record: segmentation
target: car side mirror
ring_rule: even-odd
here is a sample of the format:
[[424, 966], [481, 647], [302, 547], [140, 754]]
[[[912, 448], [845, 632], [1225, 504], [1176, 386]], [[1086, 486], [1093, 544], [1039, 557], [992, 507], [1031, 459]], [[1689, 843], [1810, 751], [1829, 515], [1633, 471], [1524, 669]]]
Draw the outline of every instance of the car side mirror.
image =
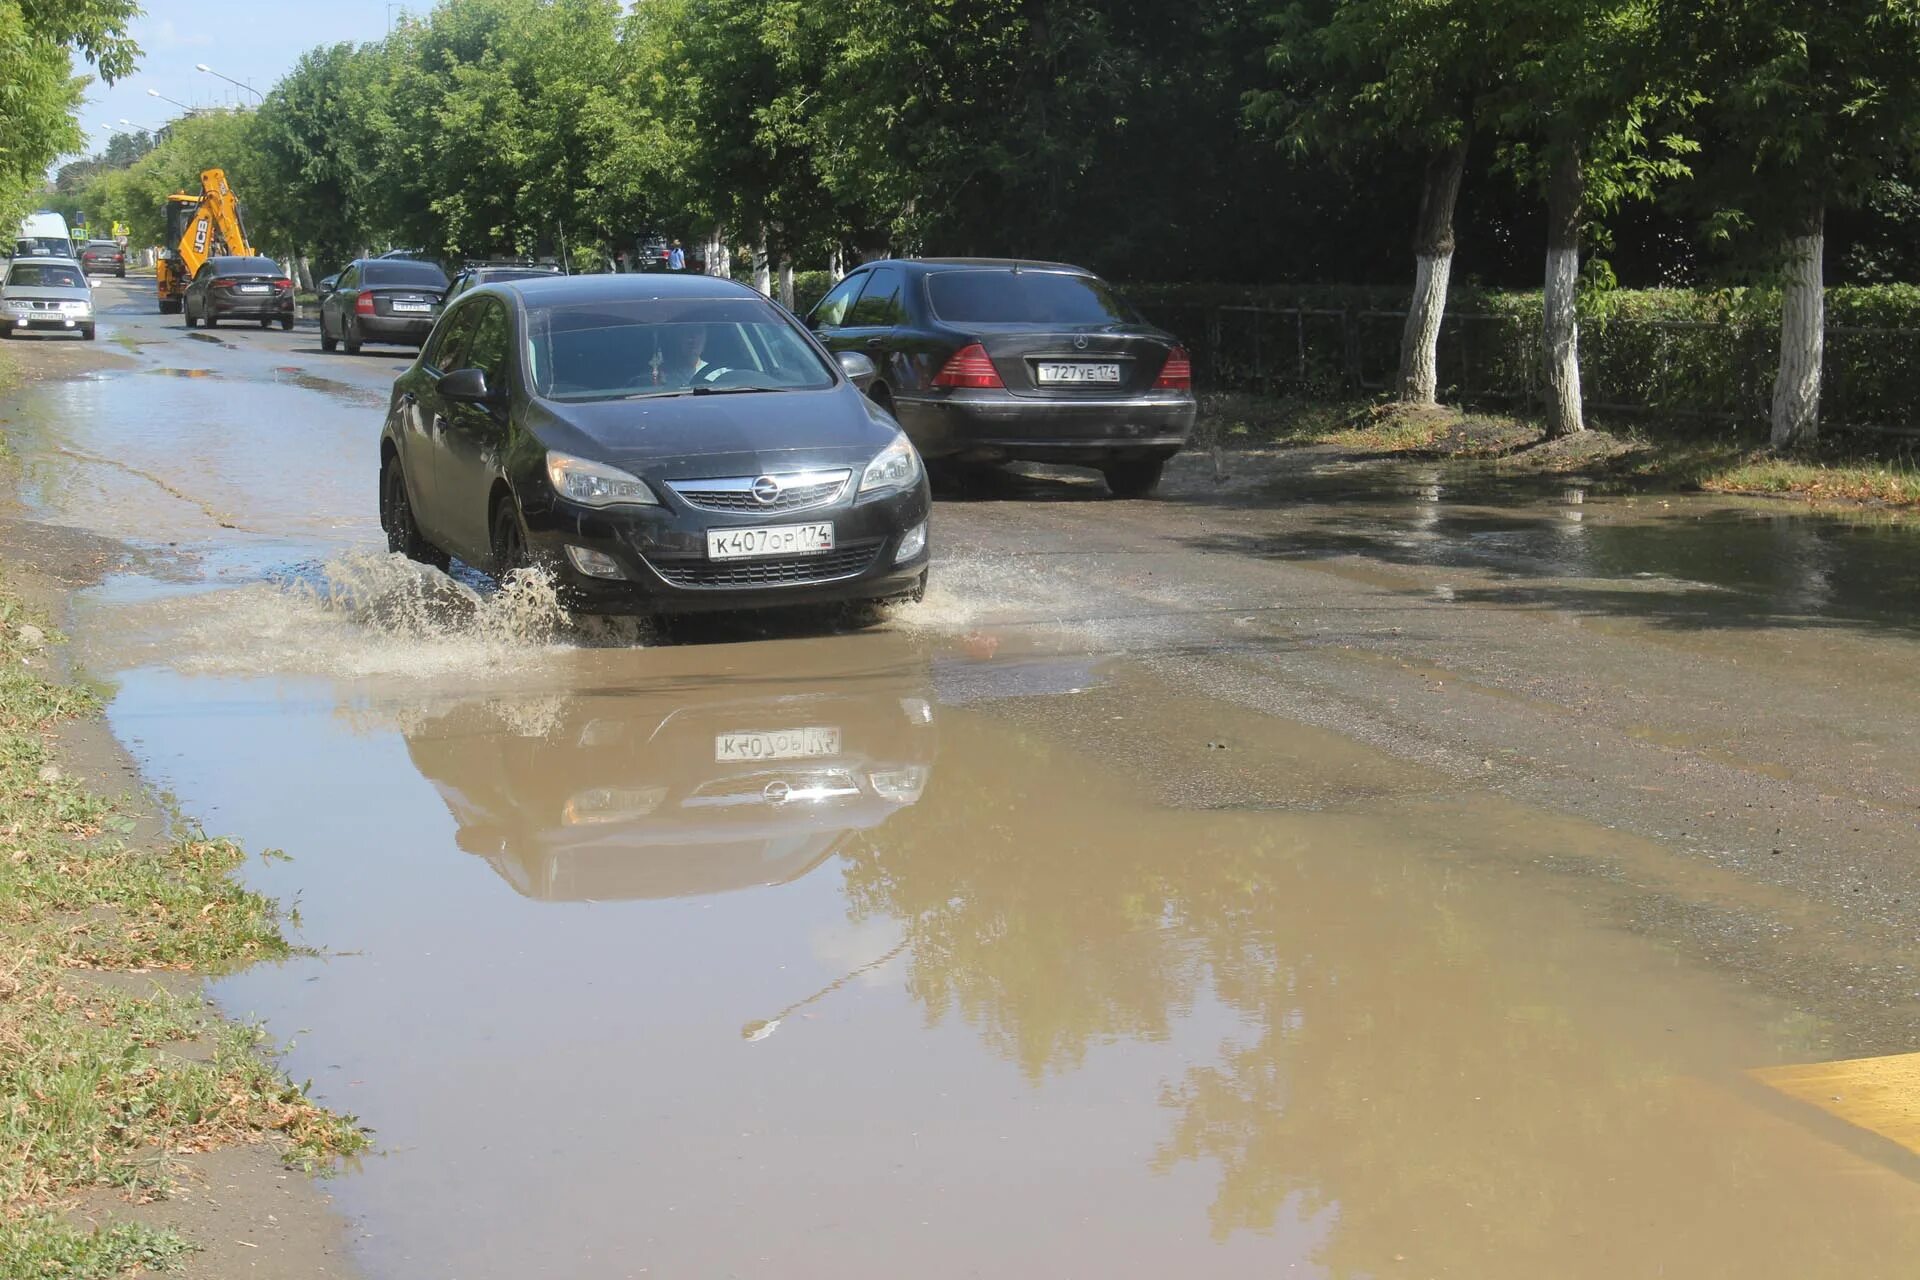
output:
[[878, 371], [874, 363], [867, 355], [857, 352], [841, 352], [836, 356], [842, 372], [855, 387], [864, 393], [878, 377]]
[[497, 389], [489, 387], [485, 372], [477, 368], [468, 367], [449, 372], [439, 381], [438, 390], [441, 397], [451, 402], [493, 405], [503, 398]]

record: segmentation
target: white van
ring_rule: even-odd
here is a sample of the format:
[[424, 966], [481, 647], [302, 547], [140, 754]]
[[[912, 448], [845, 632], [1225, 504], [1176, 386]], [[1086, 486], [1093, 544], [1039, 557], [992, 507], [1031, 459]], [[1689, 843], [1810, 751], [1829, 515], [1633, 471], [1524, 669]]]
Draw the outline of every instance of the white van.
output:
[[40, 210], [23, 219], [17, 236], [13, 257], [47, 257], [74, 258], [74, 248], [67, 223], [60, 214], [47, 210]]

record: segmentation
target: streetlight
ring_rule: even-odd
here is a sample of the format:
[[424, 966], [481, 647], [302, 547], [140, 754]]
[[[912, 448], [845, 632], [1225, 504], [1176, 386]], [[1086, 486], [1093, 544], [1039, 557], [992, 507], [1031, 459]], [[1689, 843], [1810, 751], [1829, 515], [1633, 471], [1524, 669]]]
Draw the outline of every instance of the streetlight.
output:
[[196, 63], [196, 70], [213, 75], [248, 91], [264, 102], [264, 95], [248, 84], [213, 70], [207, 63]]
[[189, 114], [196, 113], [199, 109], [162, 94], [157, 89], [149, 88], [147, 91], [148, 95], [172, 104], [181, 108]]

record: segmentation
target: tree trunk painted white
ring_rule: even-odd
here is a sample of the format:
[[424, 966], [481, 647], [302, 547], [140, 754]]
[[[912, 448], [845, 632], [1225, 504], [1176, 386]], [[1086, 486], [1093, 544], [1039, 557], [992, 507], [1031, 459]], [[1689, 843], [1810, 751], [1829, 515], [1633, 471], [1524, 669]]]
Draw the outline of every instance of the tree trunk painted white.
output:
[[1584, 175], [1577, 147], [1569, 142], [1550, 174], [1548, 191], [1549, 225], [1544, 286], [1543, 329], [1548, 390], [1547, 433], [1558, 438], [1585, 430], [1580, 382], [1576, 304], [1579, 269], [1579, 241], [1584, 202]]
[[790, 311], [795, 308], [795, 274], [792, 259], [783, 257], [780, 263], [778, 274], [778, 294], [780, 302]]
[[706, 250], [705, 274], [721, 278], [731, 278], [731, 257], [724, 224], [717, 224], [709, 234]]
[[829, 254], [828, 273], [831, 283], [838, 283], [846, 274], [843, 255], [841, 247], [836, 243]]
[[765, 296], [771, 297], [773, 288], [771, 258], [766, 229], [762, 227], [752, 249], [753, 287]]
[[1824, 344], [1823, 252], [1824, 248], [1824, 212], [1818, 210], [1790, 243], [1784, 283], [1780, 355], [1771, 409], [1771, 445], [1776, 449], [1807, 444], [1817, 440]]
[[1438, 345], [1444, 314], [1454, 247], [1453, 216], [1467, 155], [1467, 138], [1463, 135], [1457, 142], [1430, 157], [1424, 181], [1415, 238], [1416, 275], [1408, 315], [1403, 329], [1398, 394], [1403, 403], [1433, 406], [1437, 401]]

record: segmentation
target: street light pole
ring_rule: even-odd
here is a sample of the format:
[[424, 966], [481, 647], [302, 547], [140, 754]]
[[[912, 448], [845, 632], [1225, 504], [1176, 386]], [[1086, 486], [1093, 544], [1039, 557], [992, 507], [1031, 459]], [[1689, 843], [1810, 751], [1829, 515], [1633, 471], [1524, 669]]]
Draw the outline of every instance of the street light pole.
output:
[[264, 95], [249, 84], [225, 75], [214, 70], [206, 63], [197, 63], [195, 69], [201, 72], [213, 75], [253, 94], [262, 101], [264, 101]]
[[197, 113], [199, 109], [188, 105], [161, 93], [150, 87], [147, 91], [148, 95], [179, 107], [190, 115]]

